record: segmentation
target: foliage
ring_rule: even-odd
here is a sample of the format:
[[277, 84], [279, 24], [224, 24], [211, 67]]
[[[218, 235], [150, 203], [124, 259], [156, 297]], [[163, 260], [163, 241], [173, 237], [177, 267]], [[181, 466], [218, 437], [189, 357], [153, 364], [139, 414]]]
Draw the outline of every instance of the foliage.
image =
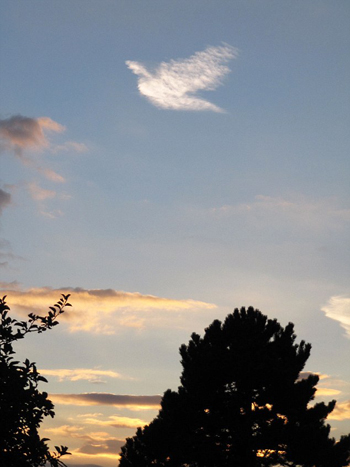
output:
[[177, 392], [169, 390], [164, 393], [159, 414], [147, 427], [137, 429], [136, 436], [127, 439], [122, 449], [120, 467], [147, 467], [151, 466], [188, 467], [261, 467], [269, 466], [338, 467], [345, 466], [350, 459], [350, 435], [342, 437], [338, 442], [329, 437], [330, 427], [324, 421], [334, 408], [336, 402], [309, 404], [314, 398], [319, 377], [315, 374], [302, 379], [300, 375], [310, 354], [311, 345], [304, 342], [295, 343], [294, 325], [290, 323], [284, 328], [275, 320], [270, 320], [259, 311], [251, 308], [236, 310], [222, 323], [216, 319], [206, 330], [203, 338], [194, 332], [188, 345], [182, 345], [180, 349], [183, 368], [180, 387]]
[[54, 306], [50, 308], [46, 316], [41, 316], [31, 313], [28, 321], [19, 321], [8, 316], [9, 308], [6, 303], [6, 296], [0, 299], [0, 418], [0, 465], [8, 467], [30, 466], [35, 467], [49, 465], [57, 467], [66, 465], [59, 459], [64, 455], [69, 454], [66, 446], [55, 446], [56, 452], [51, 453], [46, 443], [47, 438], [40, 438], [38, 431], [39, 427], [45, 416], [54, 417], [54, 407], [46, 392], [39, 392], [38, 385], [40, 381], [47, 382], [47, 380], [38, 373], [35, 363], [32, 363], [27, 359], [21, 364], [13, 358], [14, 353], [13, 346], [14, 342], [24, 338], [27, 334], [35, 332], [39, 334], [51, 329], [58, 324], [57, 318], [64, 312], [64, 307], [71, 306], [67, 301], [70, 295], [62, 295], [62, 297]]

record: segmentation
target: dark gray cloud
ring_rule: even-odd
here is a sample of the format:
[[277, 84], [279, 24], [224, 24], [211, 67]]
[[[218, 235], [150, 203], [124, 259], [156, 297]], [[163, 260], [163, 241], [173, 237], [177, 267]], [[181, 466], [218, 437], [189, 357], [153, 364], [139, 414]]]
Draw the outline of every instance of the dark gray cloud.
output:
[[161, 397], [160, 395], [119, 395], [108, 393], [84, 393], [80, 394], [51, 394], [50, 397], [54, 403], [58, 403], [70, 405], [84, 405], [88, 406], [93, 405], [107, 405], [119, 407], [138, 407], [154, 409], [159, 408]]
[[16, 115], [6, 119], [0, 119], [0, 149], [14, 151], [16, 155], [21, 156], [24, 149], [40, 149], [49, 145], [48, 141], [44, 133], [44, 130], [59, 132], [64, 131], [64, 127], [58, 123], [47, 117], [33, 118], [20, 115]]
[[2, 214], [2, 210], [11, 203], [11, 194], [0, 188], [0, 215]]

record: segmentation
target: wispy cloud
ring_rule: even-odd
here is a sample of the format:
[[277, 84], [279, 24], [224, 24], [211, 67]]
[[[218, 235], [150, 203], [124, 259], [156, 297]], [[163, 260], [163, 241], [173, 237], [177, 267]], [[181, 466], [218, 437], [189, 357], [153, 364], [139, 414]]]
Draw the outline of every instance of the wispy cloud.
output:
[[222, 109], [208, 101], [207, 101], [195, 94], [199, 91], [211, 91], [216, 89], [222, 82], [223, 77], [229, 73], [231, 69], [225, 64], [238, 56], [238, 50], [230, 45], [224, 44], [222, 46], [214, 47], [208, 47], [204, 51], [198, 52], [186, 59], [171, 60], [168, 62], [163, 62], [153, 71], [148, 70], [144, 65], [139, 62], [133, 61], [126, 61], [127, 65], [132, 72], [138, 76], [138, 88], [140, 93], [148, 99], [151, 103], [160, 108], [177, 110], [198, 111], [203, 111], [208, 110], [222, 113]]
[[83, 143], [80, 143], [72, 141], [68, 141], [61, 145], [56, 145], [52, 147], [52, 151], [53, 153], [64, 152], [75, 151], [73, 152], [83, 153], [88, 151], [88, 147]]
[[341, 326], [345, 329], [348, 338], [350, 338], [350, 298], [346, 296], [335, 296], [331, 297], [326, 305], [324, 305], [321, 309], [326, 315], [329, 318], [339, 322]]
[[278, 223], [279, 228], [284, 224], [293, 223], [293, 227], [295, 226], [304, 227], [308, 229], [318, 229], [322, 227], [337, 229], [346, 223], [350, 222], [350, 208], [339, 206], [339, 202], [336, 198], [332, 198], [313, 200], [306, 197], [301, 194], [297, 194], [286, 197], [277, 197], [262, 195], [256, 195], [253, 201], [245, 203], [229, 204], [218, 207], [215, 207], [210, 210], [212, 217], [223, 220], [243, 216], [251, 222], [257, 225], [264, 223], [268, 223], [270, 225]]
[[[25, 258], [21, 256], [13, 254], [11, 250], [11, 244], [7, 240], [0, 238], [0, 268], [5, 268], [3, 269], [11, 268], [12, 262], [15, 261], [25, 261]], [[12, 282], [12, 283], [11, 287], [15, 287], [16, 282]], [[2, 286], [1, 287], [2, 282], [0, 282], [0, 290]]]
[[40, 371], [43, 375], [53, 377], [57, 377], [61, 382], [66, 380], [73, 381], [86, 380], [93, 383], [100, 383], [105, 382], [105, 378], [109, 378], [130, 379], [124, 377], [120, 374], [114, 371], [110, 370], [89, 369], [83, 368], [79, 368], [75, 369], [41, 369]]
[[188, 320], [188, 312], [211, 310], [217, 307], [213, 304], [207, 303], [190, 299], [180, 300], [149, 295], [143, 295], [137, 292], [132, 293], [110, 289], [95, 289], [90, 290], [79, 288], [71, 288], [53, 289], [48, 287], [25, 290], [3, 290], [8, 296], [8, 301], [11, 309], [22, 315], [31, 312], [37, 312], [40, 307], [44, 310], [57, 301], [61, 293], [71, 293], [73, 308], [62, 316], [62, 321], [66, 322], [72, 332], [81, 331], [105, 334], [114, 334], [125, 328], [143, 328], [148, 326], [157, 327], [176, 327], [177, 323], [174, 320], [174, 313], [178, 318], [182, 311], [186, 313], [186, 324]]
[[47, 168], [43, 168], [39, 167], [38, 170], [39, 172], [45, 176], [48, 180], [58, 183], [63, 183], [66, 181], [65, 178], [51, 169]]
[[[84, 393], [80, 394], [50, 394], [50, 399], [56, 404], [83, 406], [92, 406], [103, 405], [121, 408], [126, 408], [130, 410], [146, 410], [159, 409], [161, 397], [160, 395], [143, 396], [143, 395], [138, 396], [134, 395], [119, 395], [108, 393]], [[39, 373], [46, 374], [41, 369]]]
[[56, 197], [57, 192], [53, 190], [45, 189], [41, 188], [36, 182], [32, 182], [27, 184], [28, 190], [30, 194], [33, 199], [38, 201], [42, 201]]

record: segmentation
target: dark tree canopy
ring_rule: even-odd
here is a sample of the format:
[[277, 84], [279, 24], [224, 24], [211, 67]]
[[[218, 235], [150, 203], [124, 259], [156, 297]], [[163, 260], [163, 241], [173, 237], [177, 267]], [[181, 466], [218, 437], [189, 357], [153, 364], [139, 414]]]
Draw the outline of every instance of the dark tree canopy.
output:
[[138, 429], [135, 437], [127, 439], [122, 449], [120, 467], [147, 467], [151, 466], [188, 467], [256, 467], [269, 466], [338, 467], [345, 466], [350, 460], [350, 435], [342, 437], [338, 442], [329, 437], [330, 427], [324, 422], [334, 408], [336, 402], [309, 404], [313, 400], [319, 378], [315, 374], [301, 380], [300, 375], [310, 354], [311, 345], [304, 342], [295, 343], [294, 325], [290, 323], [284, 328], [275, 320], [270, 320], [259, 311], [251, 308], [235, 309], [222, 323], [216, 319], [205, 331], [204, 338], [194, 333], [188, 345], [182, 345], [180, 349], [183, 368], [180, 387], [177, 392], [169, 390], [164, 393], [159, 414], [148, 426]]
[[51, 454], [46, 443], [49, 439], [39, 437], [38, 429], [45, 416], [54, 417], [54, 407], [46, 392], [39, 392], [38, 385], [40, 381], [47, 382], [38, 372], [35, 363], [31, 363], [27, 358], [23, 364], [14, 360], [13, 343], [18, 340], [24, 338], [26, 334], [34, 332], [41, 334], [58, 324], [57, 317], [64, 312], [64, 306], [71, 306], [67, 301], [70, 295], [62, 295], [61, 299], [50, 310], [46, 316], [29, 314], [29, 321], [19, 321], [8, 316], [9, 308], [6, 304], [4, 296], [0, 301], [0, 466], [7, 467], [34, 467], [50, 465], [56, 467], [65, 465], [60, 459], [62, 455], [69, 454], [65, 446], [55, 446], [56, 452]]

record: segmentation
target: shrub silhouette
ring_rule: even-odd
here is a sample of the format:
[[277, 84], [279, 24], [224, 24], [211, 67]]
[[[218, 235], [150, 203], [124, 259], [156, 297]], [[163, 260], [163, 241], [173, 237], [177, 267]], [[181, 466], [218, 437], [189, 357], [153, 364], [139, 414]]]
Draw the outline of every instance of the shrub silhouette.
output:
[[27, 358], [23, 364], [14, 360], [13, 343], [18, 340], [24, 338], [26, 334], [34, 332], [39, 333], [45, 332], [58, 324], [57, 317], [64, 312], [64, 307], [71, 306], [67, 301], [70, 295], [62, 295], [61, 299], [51, 308], [46, 316], [35, 315], [31, 313], [28, 321], [19, 321], [8, 316], [9, 308], [6, 303], [6, 296], [0, 299], [0, 465], [6, 467], [23, 467], [27, 466], [34, 467], [50, 465], [56, 467], [66, 465], [59, 459], [64, 455], [69, 454], [66, 446], [55, 446], [56, 452], [51, 453], [46, 443], [47, 438], [39, 438], [38, 429], [44, 417], [49, 416], [54, 417], [53, 404], [47, 397], [47, 393], [38, 391], [38, 385], [40, 381], [47, 382], [47, 380], [38, 373], [35, 363], [31, 363]]
[[143, 428], [138, 428], [135, 436], [126, 440], [126, 444], [122, 447], [120, 467], [147, 467], [151, 466], [188, 467], [259, 467], [268, 466], [339, 467], [347, 465], [350, 459], [350, 435], [343, 436], [338, 442], [329, 437], [330, 427], [324, 421], [334, 408], [336, 402], [308, 404], [313, 400], [319, 378], [314, 374], [302, 379], [301, 373], [310, 354], [311, 345], [304, 342], [295, 343], [294, 325], [290, 323], [284, 328], [275, 320], [270, 320], [259, 311], [250, 307], [235, 310], [222, 323], [216, 319], [205, 331], [204, 338], [194, 333], [188, 345], [182, 345], [180, 349], [183, 368], [180, 387], [177, 392], [167, 390], [162, 398], [160, 414], [148, 425]]

